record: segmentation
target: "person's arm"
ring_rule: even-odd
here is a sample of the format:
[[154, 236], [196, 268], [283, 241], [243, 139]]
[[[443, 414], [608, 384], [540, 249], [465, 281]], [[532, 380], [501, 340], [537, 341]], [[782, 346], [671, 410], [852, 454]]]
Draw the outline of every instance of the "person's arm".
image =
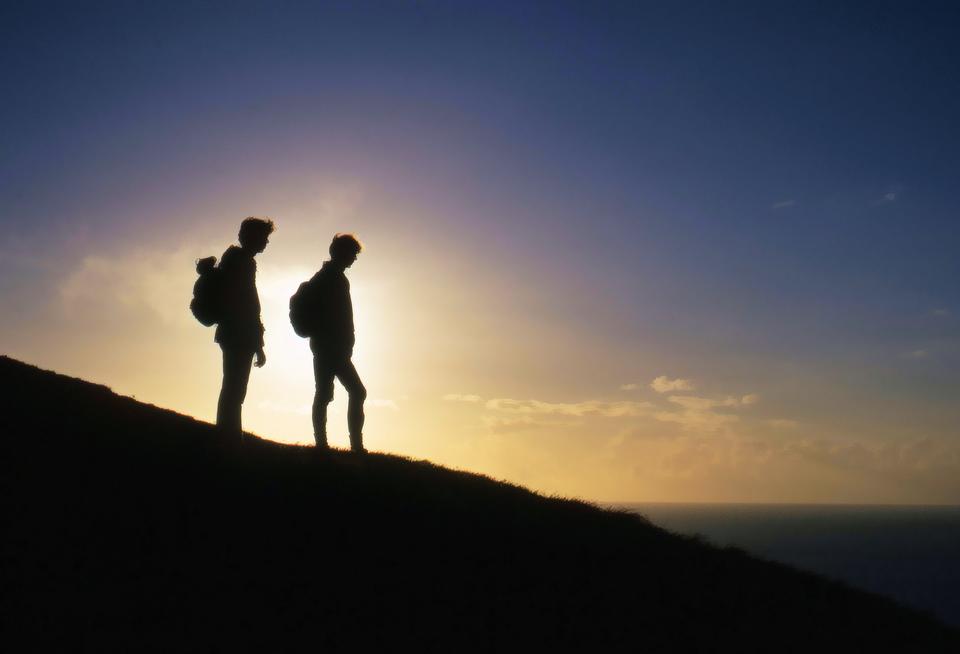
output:
[[351, 297], [349, 281], [347, 279], [345, 282], [343, 332], [352, 357], [352, 351], [355, 344], [355, 329], [353, 315], [352, 299]]
[[[261, 320], [258, 314], [259, 332], [259, 345], [256, 354], [256, 358], [254, 364], [256, 367], [260, 368], [264, 366], [266, 362], [266, 357], [264, 351], [264, 338], [263, 336], [265, 329]], [[259, 306], [259, 299], [258, 304]]]
[[264, 351], [264, 334], [265, 330], [261, 316], [261, 307], [259, 299], [259, 295], [256, 286], [256, 265], [251, 260], [252, 268], [252, 282], [251, 287], [253, 303], [255, 307], [257, 327], [258, 331], [258, 346], [254, 365], [259, 368], [264, 366], [266, 362], [266, 357]]

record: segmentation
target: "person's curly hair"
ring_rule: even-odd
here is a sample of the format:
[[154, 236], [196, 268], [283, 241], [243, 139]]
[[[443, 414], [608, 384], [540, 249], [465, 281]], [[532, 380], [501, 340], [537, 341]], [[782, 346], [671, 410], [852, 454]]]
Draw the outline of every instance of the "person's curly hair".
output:
[[338, 258], [351, 255], [358, 254], [362, 251], [363, 246], [356, 236], [350, 233], [337, 233], [332, 240], [329, 249], [330, 257]]
[[268, 219], [253, 217], [248, 217], [242, 221], [238, 235], [241, 245], [245, 245], [258, 237], [267, 237], [274, 231], [275, 227], [273, 221]]

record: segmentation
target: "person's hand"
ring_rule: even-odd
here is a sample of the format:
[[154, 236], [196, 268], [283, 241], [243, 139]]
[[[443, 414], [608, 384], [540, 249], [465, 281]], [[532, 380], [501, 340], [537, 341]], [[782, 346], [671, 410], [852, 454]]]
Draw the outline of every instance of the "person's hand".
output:
[[262, 348], [256, 351], [256, 359], [254, 365], [259, 368], [263, 367], [266, 362], [266, 357], [263, 349]]

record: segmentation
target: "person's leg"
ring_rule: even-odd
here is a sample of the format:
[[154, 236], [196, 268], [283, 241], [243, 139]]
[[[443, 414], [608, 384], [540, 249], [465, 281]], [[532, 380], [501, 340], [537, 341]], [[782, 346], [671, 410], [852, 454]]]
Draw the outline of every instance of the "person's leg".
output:
[[223, 354], [223, 378], [221, 390], [218, 402], [217, 417], [217, 426], [222, 430], [232, 436], [242, 437], [242, 406], [246, 394], [254, 353], [221, 346]]
[[333, 390], [334, 372], [329, 362], [329, 357], [324, 357], [322, 352], [314, 352], [315, 393], [312, 410], [312, 417], [316, 447], [321, 448], [328, 448], [326, 429], [328, 403], [333, 400]]
[[337, 366], [337, 377], [346, 389], [349, 395], [348, 412], [348, 422], [351, 450], [358, 452], [363, 452], [362, 432], [365, 418], [363, 407], [367, 392], [351, 360], [347, 358]]

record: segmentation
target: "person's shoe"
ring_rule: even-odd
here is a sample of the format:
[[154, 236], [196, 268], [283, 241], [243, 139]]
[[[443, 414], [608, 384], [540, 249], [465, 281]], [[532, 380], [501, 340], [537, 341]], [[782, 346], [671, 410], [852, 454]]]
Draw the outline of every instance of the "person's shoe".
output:
[[324, 435], [315, 436], [315, 442], [314, 455], [318, 457], [326, 457], [332, 452], [327, 440], [325, 433]]
[[366, 454], [367, 452], [363, 445], [362, 440], [362, 435], [352, 435], [351, 433], [350, 437], [351, 451], [356, 454]]

